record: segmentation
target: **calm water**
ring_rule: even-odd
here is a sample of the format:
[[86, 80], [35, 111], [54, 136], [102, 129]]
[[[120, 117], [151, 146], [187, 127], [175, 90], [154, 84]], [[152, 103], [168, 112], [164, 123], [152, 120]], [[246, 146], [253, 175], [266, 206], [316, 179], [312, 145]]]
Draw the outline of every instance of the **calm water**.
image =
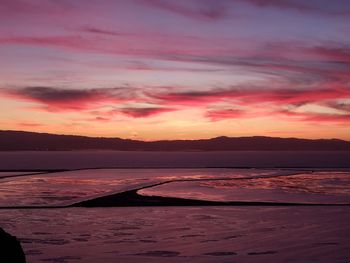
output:
[[[350, 204], [350, 171], [336, 169], [335, 171], [318, 169], [316, 172], [300, 169], [292, 171], [287, 169], [225, 169], [219, 168], [203, 169], [149, 169], [96, 169], [26, 175], [5, 172], [0, 180], [0, 226], [10, 233], [17, 236], [21, 242], [29, 263], [44, 262], [59, 262], [63, 263], [78, 262], [86, 263], [143, 262], [147, 263], [180, 262], [208, 263], [225, 262], [350, 262], [350, 211], [348, 206], [275, 207], [271, 206], [209, 207], [194, 206], [190, 207], [135, 207], [87, 208], [75, 207], [67, 208], [13, 209], [17, 206], [34, 206], [71, 204], [81, 200], [149, 185], [150, 187], [137, 192], [141, 195], [151, 195], [224, 201], [258, 201]], [[151, 185], [165, 181], [169, 183], [156, 186]], [[3, 208], [10, 205], [11, 209]]]
[[199, 168], [208, 167], [264, 167], [268, 168], [275, 167], [295, 167], [293, 168], [308, 167], [333, 168], [346, 167], [350, 168], [350, 152], [284, 152], [245, 151], [223, 152], [134, 152], [100, 151], [48, 152], [40, 152], [0, 152], [0, 169], [52, 169], [101, 168], [119, 167], [130, 168], [159, 167], [195, 167]]
[[312, 172], [308, 170], [300, 170], [296, 171], [275, 169], [239, 169], [219, 168], [155, 169], [150, 168], [146, 169], [95, 169], [26, 175], [20, 174], [0, 179], [0, 207], [47, 206], [61, 206], [72, 205], [85, 200], [141, 188], [137, 193], [142, 196], [153, 196], [192, 199], [210, 201], [230, 201], [288, 203], [345, 204], [350, 204], [350, 171], [320, 171]]
[[[162, 182], [181, 180], [229, 179], [270, 177], [292, 174], [296, 172], [276, 170], [252, 169], [224, 169], [220, 168], [208, 169], [155, 169], [150, 168], [146, 169], [97, 169], [83, 170], [49, 173], [42, 173], [34, 175], [27, 175], [23, 176], [23, 173], [19, 173], [20, 176], [16, 176], [13, 172], [10, 177], [5, 178], [0, 171], [0, 176], [4, 177], [0, 181], [0, 207], [37, 206], [51, 205], [52, 206], [73, 204], [81, 200], [93, 198], [98, 196], [121, 192], [146, 186], [150, 186]], [[8, 172], [4, 173], [8, 176]]]
[[[213, 207], [140, 207], [82, 208], [78, 207], [62, 208], [57, 207], [141, 187], [150, 186], [136, 192], [141, 196], [152, 196], [222, 201], [245, 201], [292, 202], [322, 204], [350, 204], [350, 173], [349, 152], [188, 152], [184, 153], [138, 152], [0, 152], [0, 169], [16, 170], [37, 169], [62, 169], [116, 167], [120, 169], [91, 169], [29, 175], [25, 172], [0, 172], [0, 227], [19, 238], [29, 263], [44, 262], [80, 262], [84, 263], [141, 262], [192, 262], [197, 263], [214, 262], [350, 262], [350, 211], [348, 206], [275, 207], [271, 206]], [[257, 167], [253, 169], [208, 168], [202, 167], [245, 167]], [[41, 207], [34, 209], [20, 209], [28, 206]], [[270, 167], [294, 167], [282, 169]], [[310, 167], [319, 167], [314, 172]], [[138, 169], [121, 169], [122, 167]]]

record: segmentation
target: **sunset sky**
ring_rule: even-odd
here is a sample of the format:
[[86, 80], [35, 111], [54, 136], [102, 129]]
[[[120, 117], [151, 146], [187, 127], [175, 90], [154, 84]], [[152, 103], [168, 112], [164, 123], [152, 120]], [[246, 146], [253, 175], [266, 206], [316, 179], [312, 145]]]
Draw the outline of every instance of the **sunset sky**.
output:
[[284, 137], [317, 138], [338, 138], [350, 140], [350, 0], [110, 0], [0, 0], [0, 129], [140, 139], [144, 140], [209, 138], [219, 136], [249, 136], [258, 135]]

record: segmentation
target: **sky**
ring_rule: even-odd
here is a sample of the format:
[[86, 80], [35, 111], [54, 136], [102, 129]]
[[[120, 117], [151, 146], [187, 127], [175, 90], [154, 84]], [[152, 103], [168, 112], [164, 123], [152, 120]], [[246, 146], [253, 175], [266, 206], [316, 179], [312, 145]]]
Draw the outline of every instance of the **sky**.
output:
[[0, 0], [0, 129], [125, 138], [145, 140], [210, 138], [220, 136], [260, 136], [314, 138], [337, 138], [350, 140], [350, 1], [344, 0], [103, 0]]

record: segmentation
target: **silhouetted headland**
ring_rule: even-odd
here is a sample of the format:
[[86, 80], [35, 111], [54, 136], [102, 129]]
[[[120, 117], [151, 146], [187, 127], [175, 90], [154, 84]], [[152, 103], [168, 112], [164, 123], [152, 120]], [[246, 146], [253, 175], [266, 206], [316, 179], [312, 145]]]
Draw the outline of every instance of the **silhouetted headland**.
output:
[[61, 151], [84, 150], [106, 150], [129, 151], [306, 151], [350, 151], [350, 142], [337, 139], [317, 139], [313, 140], [309, 139], [266, 137], [262, 136], [244, 137], [227, 137], [223, 136], [210, 139], [188, 140], [175, 140], [145, 141], [116, 138], [92, 137], [69, 135], [61, 135], [19, 131], [0, 131], [0, 151]]
[[17, 238], [6, 232], [0, 227], [0, 245], [1, 249], [0, 258], [0, 262], [9, 263], [24, 263], [26, 262], [25, 257], [25, 255], [21, 245]]

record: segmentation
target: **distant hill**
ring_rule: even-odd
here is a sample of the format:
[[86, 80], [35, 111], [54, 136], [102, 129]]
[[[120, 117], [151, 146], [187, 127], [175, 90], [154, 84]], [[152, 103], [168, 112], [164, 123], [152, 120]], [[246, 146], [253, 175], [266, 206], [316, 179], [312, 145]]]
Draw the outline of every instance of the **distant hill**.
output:
[[192, 140], [167, 140], [148, 142], [126, 139], [114, 138], [92, 137], [65, 135], [60, 135], [19, 131], [0, 131], [0, 151], [21, 151], [25, 150], [44, 151], [99, 150], [138, 151], [307, 151], [350, 151], [350, 142], [336, 139], [319, 139], [315, 140], [291, 138], [263, 137], [264, 136], [244, 137], [218, 137], [210, 139]]

